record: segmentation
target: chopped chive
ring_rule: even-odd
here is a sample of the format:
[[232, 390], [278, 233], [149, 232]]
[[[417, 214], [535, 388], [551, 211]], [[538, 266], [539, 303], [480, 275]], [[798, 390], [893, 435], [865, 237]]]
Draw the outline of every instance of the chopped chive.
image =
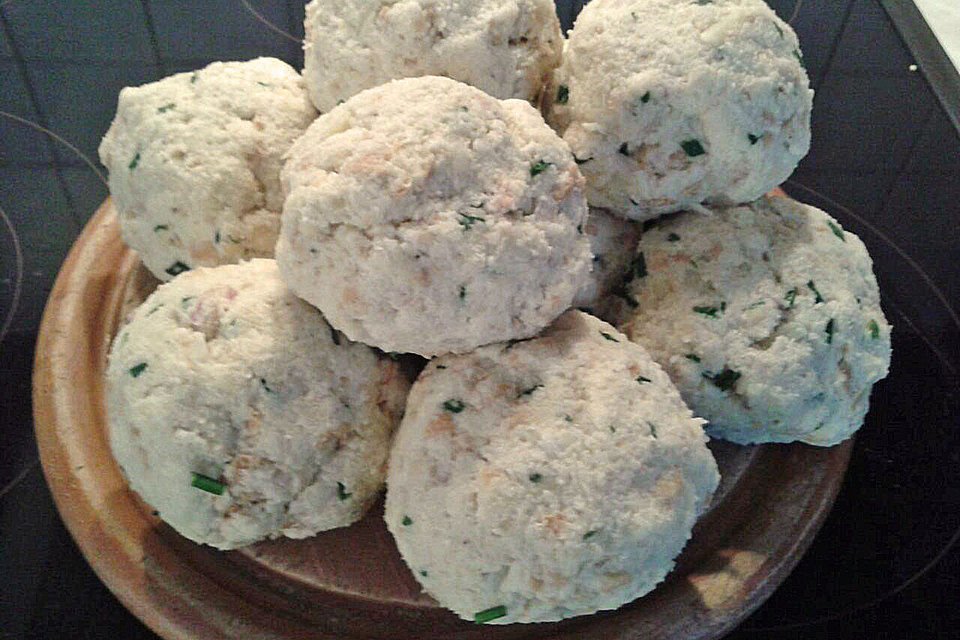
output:
[[643, 252], [638, 252], [637, 256], [633, 259], [632, 270], [635, 273], [636, 277], [646, 277], [648, 273]]
[[569, 90], [567, 86], [563, 85], [559, 85], [556, 98], [556, 103], [561, 104], [567, 104], [569, 96]]
[[553, 163], [547, 162], [541, 160], [531, 165], [530, 169], [530, 173], [531, 177], [536, 176], [543, 172], [547, 170], [548, 167], [552, 166]]
[[152, 231], [157, 232], [169, 229], [168, 225], [162, 224], [160, 225], [156, 225]]
[[680, 240], [680, 236], [678, 234], [674, 233], [670, 233], [666, 238], [668, 242], [676, 242]]
[[690, 157], [696, 157], [705, 154], [706, 152], [699, 140], [695, 139], [681, 141], [681, 146], [686, 154]]
[[825, 329], [827, 336], [826, 343], [831, 345], [835, 329], [835, 321], [832, 317], [827, 323]]
[[577, 165], [581, 165], [593, 159], [592, 157], [581, 159], [577, 157], [574, 154], [574, 161]]
[[543, 476], [539, 473], [536, 473], [536, 472], [529, 475], [529, 480], [534, 483], [537, 483], [541, 481], [542, 477]]
[[448, 368], [444, 365], [437, 365], [436, 368], [438, 370], [444, 370]]
[[332, 342], [336, 345], [341, 345], [341, 339], [338, 331], [331, 326], [330, 329], [330, 333]]
[[764, 305], [765, 301], [764, 300], [760, 300], [760, 301], [755, 302], [746, 307], [745, 310], [748, 310], [756, 308]]
[[648, 378], [644, 376], [641, 375], [636, 378], [637, 382], [642, 384], [651, 382], [651, 379]]
[[191, 79], [190, 80], [191, 84], [195, 83], [197, 79], [197, 72], [193, 72], [191, 75]]
[[741, 377], [741, 373], [724, 366], [724, 369], [719, 373], [711, 376], [706, 373], [702, 374], [704, 378], [711, 380], [721, 391], [727, 391], [733, 388], [740, 377]]
[[459, 298], [464, 301], [466, 294], [466, 289], [465, 285], [460, 285], [459, 290]]
[[843, 230], [836, 224], [828, 220], [827, 224], [831, 230], [834, 234], [836, 236], [840, 239], [845, 242], [845, 238]]
[[215, 233], [215, 243], [219, 244], [221, 240], [221, 234], [219, 228]]
[[458, 212], [457, 216], [460, 216], [458, 223], [464, 227], [464, 230], [469, 230], [475, 222], [485, 222], [485, 218], [481, 216], [475, 216], [460, 212]]
[[618, 342], [620, 341], [608, 333], [602, 331], [598, 332], [608, 341]]
[[195, 296], [186, 296], [181, 299], [181, 306], [185, 307], [187, 306], [189, 302], [195, 298]]
[[502, 605], [494, 607], [476, 613], [474, 617], [475, 623], [481, 624], [503, 617], [507, 615], [507, 608]]
[[651, 95], [650, 91], [647, 91], [641, 96], [640, 101], [645, 104], [649, 102]]
[[811, 279], [807, 284], [808, 288], [810, 288], [815, 294], [815, 304], [824, 302], [824, 298], [823, 298]]
[[344, 103], [346, 101], [342, 99], [340, 99], [336, 101], [335, 106], [338, 106]]
[[404, 526], [408, 526], [412, 524], [414, 522], [413, 521], [410, 517], [405, 515], [402, 520], [401, 524]]
[[577, 230], [578, 234], [583, 234], [583, 227], [582, 223], [577, 225]]
[[258, 81], [256, 83], [261, 86], [266, 87], [270, 87], [273, 85], [264, 82]]
[[878, 324], [876, 320], [871, 320], [867, 325], [870, 335], [872, 339], [879, 339], [879, 328]]
[[685, 358], [694, 362], [699, 363], [701, 362], [701, 358], [698, 356], [694, 354], [685, 354]]
[[159, 113], [164, 113], [170, 110], [175, 108], [175, 103], [169, 103], [165, 105], [158, 108], [157, 111]]
[[128, 166], [129, 170], [135, 169], [139, 163], [141, 156], [139, 150], [134, 156]]
[[451, 399], [443, 402], [442, 406], [446, 410], [452, 413], [460, 413], [464, 409], [466, 405], [462, 400], [456, 399]]
[[264, 378], [260, 378], [260, 384], [266, 393], [273, 393], [274, 391], [267, 383], [265, 379]]
[[337, 481], [337, 496], [340, 501], [344, 501], [349, 498], [352, 494], [352, 492], [346, 492], [344, 483]]
[[129, 369], [129, 373], [132, 377], [136, 378], [140, 376], [147, 367], [148, 366], [146, 362], [142, 362], [134, 366]]
[[192, 471], [192, 477], [191, 486], [216, 495], [222, 495], [225, 488], [225, 484], [207, 476]]
[[795, 300], [799, 292], [795, 286], [785, 294], [784, 299], [789, 303], [788, 308], [794, 308]]
[[427, 570], [421, 570], [420, 573], [421, 576], [426, 577], [429, 575]]
[[628, 147], [627, 142], [623, 142], [618, 149], [618, 152], [623, 155], [628, 156], [629, 156]]
[[569, 415], [565, 415], [563, 419], [567, 422], [573, 422], [573, 418]]
[[652, 437], [656, 439], [658, 438], [658, 435], [656, 427], [657, 426], [652, 423], [648, 423], [648, 426], [651, 432]]
[[611, 425], [608, 427], [611, 433], [616, 433], [616, 427]]
[[760, 136], [755, 135], [750, 133], [748, 133], [748, 139], [751, 145], [755, 145], [762, 137], [762, 135]]
[[584, 533], [581, 539], [586, 540], [592, 537], [597, 533], [600, 531], [598, 530], [591, 530]]
[[520, 391], [517, 396], [519, 398], [528, 395], [532, 394], [536, 389], [545, 386], [542, 384], [536, 384], [536, 385]]
[[719, 310], [716, 306], [694, 306], [692, 311], [709, 317], [716, 318]]
[[190, 271], [190, 267], [179, 261], [176, 261], [169, 267], [164, 271], [171, 276], [176, 276], [186, 271]]

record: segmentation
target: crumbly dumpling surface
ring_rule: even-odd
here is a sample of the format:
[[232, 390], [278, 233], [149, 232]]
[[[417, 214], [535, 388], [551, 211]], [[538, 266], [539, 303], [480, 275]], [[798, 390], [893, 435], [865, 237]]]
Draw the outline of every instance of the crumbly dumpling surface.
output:
[[305, 7], [304, 76], [314, 103], [323, 113], [363, 90], [377, 86], [393, 79], [429, 75], [445, 76], [472, 85], [498, 98], [517, 98], [535, 101], [551, 72], [559, 63], [563, 40], [553, 1], [544, 0], [347, 0], [336, 2], [314, 0]]
[[799, 441], [828, 447], [844, 440], [863, 424], [872, 385], [887, 375], [890, 359], [890, 327], [882, 312], [871, 260], [861, 240], [819, 209], [788, 199], [765, 197], [750, 205], [716, 210], [711, 217], [686, 212], [662, 221], [641, 236], [638, 255], [647, 276], [636, 278], [628, 287], [638, 306], [621, 329], [662, 365], [696, 414], [709, 420], [708, 434], [743, 444]]
[[629, 275], [636, 251], [641, 225], [596, 207], [589, 207], [587, 221], [583, 228], [588, 239], [593, 257], [591, 273], [586, 285], [577, 294], [572, 304], [575, 308], [588, 309], [592, 313], [606, 320], [601, 310], [611, 308], [610, 297], [617, 298], [613, 294], [620, 289]]
[[402, 556], [426, 591], [463, 618], [496, 623], [551, 621], [618, 607], [648, 592], [666, 576], [689, 537], [696, 518], [705, 510], [720, 478], [698, 418], [694, 418], [663, 371], [638, 347], [607, 323], [573, 309], [564, 314], [539, 337], [521, 342], [490, 345], [465, 355], [450, 355], [432, 360], [414, 384], [389, 462], [385, 518]]
[[809, 149], [812, 96], [795, 33], [762, 0], [716, 0], [708, 2], [665, 0], [593, 0], [580, 14], [566, 44], [562, 64], [545, 99], [551, 121], [571, 147], [588, 182], [588, 202], [640, 221], [702, 203], [737, 204], [754, 200], [786, 179]]
[[567, 147], [525, 100], [497, 100], [470, 86], [438, 76], [398, 80], [361, 93], [316, 120], [293, 146], [281, 175], [286, 194], [277, 257], [283, 278], [298, 295], [320, 308], [329, 322], [352, 339], [390, 351], [430, 355], [468, 351], [482, 344], [531, 336], [567, 309], [590, 271], [591, 254], [582, 228], [587, 212], [581, 177]]
[[[161, 517], [189, 540], [230, 550], [272, 536], [301, 538], [359, 520], [383, 486], [390, 438], [402, 412], [409, 383], [400, 373], [396, 363], [332, 330], [315, 309], [292, 295], [280, 280], [274, 260], [257, 259], [246, 263], [194, 270], [158, 288], [142, 305], [111, 346], [107, 373], [109, 445], [133, 489], [159, 512]], [[209, 479], [206, 487], [223, 485], [221, 496], [192, 486], [196, 473]]]
[[186, 269], [234, 262], [255, 257], [272, 257], [278, 232], [282, 197], [279, 175], [283, 154], [316, 116], [299, 73], [283, 62], [272, 58], [260, 58], [245, 62], [216, 62], [198, 71], [178, 74], [141, 86], [121, 90], [116, 115], [99, 148], [100, 159], [109, 171], [109, 190], [117, 208], [123, 240], [138, 251], [143, 262], [157, 278], [166, 281]]

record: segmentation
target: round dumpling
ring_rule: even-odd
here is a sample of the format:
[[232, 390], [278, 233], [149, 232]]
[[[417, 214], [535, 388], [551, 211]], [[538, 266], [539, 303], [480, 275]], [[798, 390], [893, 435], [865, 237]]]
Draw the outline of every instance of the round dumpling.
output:
[[795, 33], [761, 0], [716, 0], [709, 2], [662, 0], [595, 0], [584, 8], [568, 38], [562, 64], [545, 99], [550, 121], [570, 145], [588, 182], [588, 202], [640, 221], [703, 203], [738, 204], [756, 199], [786, 179], [809, 149], [812, 96]]
[[351, 0], [335, 2], [315, 0], [305, 7], [304, 75], [314, 104], [324, 112], [363, 90], [377, 86], [393, 79], [429, 75], [445, 76], [474, 86], [497, 98], [518, 98], [535, 101], [551, 72], [559, 63], [563, 40], [553, 1], [547, 0]]
[[696, 518], [706, 509], [720, 478], [699, 419], [693, 416], [663, 371], [638, 347], [608, 324], [577, 310], [566, 312], [539, 337], [523, 342], [488, 345], [466, 355], [450, 355], [432, 360], [414, 384], [389, 463], [385, 519], [403, 557], [424, 589], [459, 616], [479, 622], [505, 623], [551, 621], [618, 607], [652, 590], [666, 576], [689, 537]]
[[583, 229], [587, 211], [581, 176], [568, 149], [531, 105], [521, 100], [497, 100], [474, 88], [446, 78], [432, 76], [399, 80], [363, 92], [316, 120], [292, 147], [282, 175], [286, 195], [277, 258], [284, 279], [296, 294], [318, 307], [330, 323], [354, 340], [393, 352], [410, 352], [426, 356], [468, 351], [482, 344], [532, 336], [568, 308], [590, 272], [591, 253]]
[[299, 74], [286, 63], [269, 57], [243, 62], [217, 62], [195, 72], [177, 74], [143, 86], [124, 88], [120, 93], [116, 116], [99, 147], [100, 159], [109, 171], [109, 189], [117, 210], [123, 239], [136, 250], [149, 270], [163, 282], [190, 268], [223, 264], [256, 257], [272, 257], [278, 233], [282, 196], [279, 177], [283, 153], [317, 116]]
[[695, 413], [709, 420], [708, 434], [743, 444], [799, 441], [827, 447], [843, 441], [863, 424], [872, 385], [887, 374], [890, 360], [890, 327], [882, 312], [871, 260], [862, 242], [821, 210], [789, 199], [764, 197], [753, 204], [717, 210], [710, 216], [685, 212], [658, 223], [640, 237], [638, 259], [643, 271], [628, 287], [637, 306], [620, 329], [641, 346], [665, 369]]
[[301, 538], [329, 529], [348, 525], [362, 517], [383, 486], [391, 435], [401, 416], [409, 383], [393, 361], [333, 331], [314, 308], [294, 297], [280, 281], [274, 260], [259, 260], [191, 271], [158, 288], [135, 313], [111, 346], [107, 373], [109, 444], [132, 489], [159, 512], [160, 517], [188, 539], [227, 550], [277, 536]]

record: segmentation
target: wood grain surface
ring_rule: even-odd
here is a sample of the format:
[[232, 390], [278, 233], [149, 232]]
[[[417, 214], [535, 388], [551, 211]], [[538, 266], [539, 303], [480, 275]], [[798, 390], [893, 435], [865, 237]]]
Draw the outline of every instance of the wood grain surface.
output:
[[744, 447], [718, 441], [711, 444], [724, 478], [709, 511], [701, 518], [674, 571], [654, 592], [620, 609], [552, 624], [483, 626], [460, 620], [425, 595], [401, 560], [382, 519], [382, 500], [360, 523], [303, 540], [276, 540], [227, 553], [187, 541], [164, 524], [129, 490], [111, 456], [106, 435], [103, 379], [109, 342], [122, 320], [157, 284], [121, 240], [113, 207], [108, 199], [91, 220], [64, 263], [46, 308], [37, 346], [34, 379], [35, 424], [43, 468], [62, 517], [94, 571], [127, 607], [162, 637], [180, 640], [403, 638], [444, 639], [510, 638], [691, 640], [720, 637], [763, 602], [799, 560], [829, 511], [848, 463], [853, 441], [827, 449], [798, 444]]

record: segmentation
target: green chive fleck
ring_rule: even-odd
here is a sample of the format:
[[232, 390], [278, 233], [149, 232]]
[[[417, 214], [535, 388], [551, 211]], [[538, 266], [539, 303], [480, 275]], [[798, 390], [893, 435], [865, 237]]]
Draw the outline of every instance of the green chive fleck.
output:
[[216, 495], [222, 495], [226, 486], [217, 480], [193, 471], [192, 476], [191, 486]]
[[755, 145], [762, 137], [762, 135], [758, 136], [750, 133], [748, 133], [748, 139], [751, 145]]
[[646, 277], [648, 273], [643, 252], [638, 252], [637, 256], [633, 259], [632, 269], [636, 276], [637, 277]]
[[129, 170], [132, 170], [136, 168], [139, 163], [140, 159], [140, 152], [136, 152], [135, 156], [133, 158], [129, 164], [128, 166]]
[[464, 301], [466, 294], [466, 289], [465, 285], [460, 285], [459, 290], [459, 298]]
[[346, 101], [342, 99], [339, 99], [335, 104], [335, 106], [338, 106], [344, 103]]
[[615, 342], [619, 342], [620, 341], [608, 333], [604, 332], [600, 331], [602, 332], [599, 332], [606, 340]]
[[798, 290], [795, 286], [785, 294], [784, 299], [789, 303], [788, 308], [794, 308], [795, 300], [798, 294]]
[[129, 373], [132, 377], [136, 378], [140, 376], [147, 367], [148, 366], [146, 362], [142, 362], [134, 366], [129, 369]]
[[765, 301], [764, 300], [760, 300], [760, 301], [755, 302], [746, 307], [745, 310], [748, 310], [756, 308], [764, 305]]
[[573, 422], [573, 418], [569, 415], [565, 415], [563, 419], [567, 422]]
[[259, 81], [257, 81], [257, 84], [264, 87], [269, 87], [273, 85], [271, 85], [267, 83]]
[[170, 110], [175, 108], [175, 103], [169, 103], [163, 106], [162, 106], [157, 109], [158, 113], [164, 113]]
[[545, 171], [550, 166], [554, 163], [546, 162], [541, 160], [531, 165], [530, 169], [530, 173], [531, 177], [536, 176]]
[[648, 423], [649, 429], [650, 427], [651, 434], [653, 438], [657, 439], [658, 437], [656, 426], [652, 423]]
[[879, 328], [878, 324], [876, 320], [871, 320], [867, 325], [870, 335], [872, 339], [879, 339]]
[[681, 146], [686, 154], [690, 157], [696, 157], [705, 154], [706, 152], [699, 140], [695, 139], [681, 141]]
[[152, 231], [157, 232], [169, 229], [168, 225], [162, 224], [160, 225], [156, 225]]
[[845, 238], [843, 230], [837, 225], [830, 221], [826, 222], [835, 236], [836, 236], [840, 239], [845, 242]]
[[685, 358], [694, 362], [699, 363], [701, 362], [701, 358], [698, 356], [694, 354], [685, 354]]
[[408, 516], [404, 516], [402, 520], [402, 525], [404, 526], [408, 526], [412, 524], [413, 520]]
[[648, 378], [644, 376], [641, 375], [636, 378], [637, 382], [642, 384], [651, 382], [651, 379]]
[[590, 538], [596, 534], [600, 530], [591, 530], [584, 533], [581, 539], [586, 540]]
[[674, 233], [670, 233], [666, 238], [668, 242], [676, 242], [680, 240], [680, 236], [678, 234]]
[[810, 288], [815, 294], [815, 304], [824, 302], [824, 298], [823, 298], [811, 279], [807, 284], [808, 288]]
[[190, 267], [179, 261], [178, 260], [164, 271], [171, 276], [176, 276], [186, 271], [190, 271]]
[[629, 156], [628, 147], [627, 143], [625, 142], [624, 141], [618, 149], [618, 152], [623, 155], [628, 156]]
[[494, 607], [476, 613], [474, 617], [475, 623], [481, 624], [503, 617], [507, 615], [507, 608], [502, 605]]
[[616, 433], [616, 427], [611, 425], [608, 427], [611, 433]]
[[831, 345], [835, 329], [835, 321], [832, 317], [826, 325], [825, 330], [827, 336], [826, 343]]
[[197, 79], [197, 72], [193, 72], [191, 75], [191, 79], [190, 80], [191, 84], [195, 83]]
[[716, 306], [694, 306], [692, 311], [709, 317], [716, 318], [719, 310]]
[[724, 369], [718, 374], [711, 376], [705, 373], [702, 376], [710, 380], [722, 391], [727, 391], [733, 388], [738, 380], [741, 376], [741, 373], [724, 366]]
[[649, 102], [651, 95], [650, 91], [647, 91], [641, 96], [640, 101], [645, 104]]
[[456, 399], [451, 399], [443, 402], [442, 406], [446, 410], [452, 413], [460, 413], [464, 409], [466, 405], [462, 400]]
[[337, 496], [340, 501], [344, 501], [349, 498], [353, 494], [350, 492], [346, 492], [345, 487], [343, 483], [338, 481], [337, 484]]
[[460, 212], [458, 212], [458, 216], [460, 216], [460, 219], [458, 219], [458, 223], [463, 226], [465, 231], [470, 229], [474, 223], [479, 222], [485, 223], [485, 218], [481, 216], [475, 216]]
[[520, 391], [517, 396], [519, 398], [531, 394], [537, 389], [544, 386], [543, 384], [536, 384], [536, 385]]
[[448, 368], [444, 365], [437, 365], [436, 368], [438, 370], [444, 370]]
[[539, 473], [533, 473], [529, 475], [529, 480], [534, 483], [539, 483], [542, 479], [542, 475]]
[[561, 104], [567, 104], [569, 96], [569, 91], [568, 87], [564, 85], [559, 85], [556, 98], [556, 103]]
[[593, 159], [592, 157], [587, 158], [583, 159], [577, 158], [574, 154], [574, 161], [577, 165], [581, 165]]
[[427, 570], [421, 570], [420, 573], [421, 576], [426, 577], [429, 575]]

